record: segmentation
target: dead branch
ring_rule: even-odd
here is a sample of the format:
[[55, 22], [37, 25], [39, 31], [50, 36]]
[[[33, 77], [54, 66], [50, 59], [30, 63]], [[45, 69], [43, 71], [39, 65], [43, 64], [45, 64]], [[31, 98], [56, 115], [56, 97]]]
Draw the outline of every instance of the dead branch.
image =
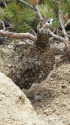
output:
[[41, 20], [42, 18], [42, 16], [40, 12], [39, 7], [37, 4], [35, 7], [37, 11], [38, 16]]
[[49, 38], [49, 42], [50, 41], [54, 40], [54, 37]]
[[37, 11], [35, 7], [28, 3], [23, 0], [19, 0], [19, 2], [23, 3], [25, 5], [29, 6], [32, 10]]
[[31, 28], [32, 33], [36, 36], [37, 36], [36, 32], [32, 29]]
[[[62, 35], [64, 35], [62, 31], [59, 29], [58, 28], [58, 32]], [[70, 37], [70, 35], [67, 34], [68, 37]]]
[[6, 0], [2, 1], [4, 2], [5, 9], [7, 6], [7, 5], [5, 1]]
[[60, 0], [58, 6], [59, 4], [59, 17], [60, 23], [62, 30], [63, 33], [66, 41], [70, 40], [69, 39], [66, 32], [64, 25], [64, 23], [62, 11], [60, 3]]
[[0, 31], [0, 36], [4, 37], [5, 36], [9, 38], [11, 38], [20, 39], [25, 38], [35, 41], [37, 40], [37, 37], [29, 33], [15, 33], [7, 31], [1, 30]]
[[57, 55], [61, 55], [59, 54], [64, 55], [65, 54], [64, 49], [65, 48], [61, 49], [60, 49], [56, 46], [52, 44], [51, 43], [51, 48], [55, 49], [54, 50], [54, 54]]
[[65, 46], [69, 49], [70, 49], [70, 41], [68, 40], [67, 42], [65, 38], [54, 34], [50, 29], [48, 29], [48, 33], [53, 37], [59, 40], [64, 42]]
[[5, 26], [4, 22], [0, 20], [1, 25], [2, 23], [3, 29], [4, 30], [5, 30]]
[[[53, 1], [57, 3], [58, 3], [59, 9], [59, 17], [60, 23], [62, 30], [62, 34], [64, 35], [65, 41], [69, 41], [69, 37], [68, 39], [69, 36], [66, 31], [65, 28], [70, 22], [70, 21], [69, 19], [65, 25], [64, 26], [64, 22], [62, 10], [60, 2], [60, 0], [56, 1], [57, 0], [51, 0]], [[65, 43], [65, 45], [66, 45], [66, 44]]]
[[62, 37], [55, 34], [49, 29], [48, 28], [48, 33], [53, 37], [63, 42], [64, 42], [65, 39]]
[[66, 26], [70, 23], [70, 19], [69, 19], [64, 26], [66, 29]]

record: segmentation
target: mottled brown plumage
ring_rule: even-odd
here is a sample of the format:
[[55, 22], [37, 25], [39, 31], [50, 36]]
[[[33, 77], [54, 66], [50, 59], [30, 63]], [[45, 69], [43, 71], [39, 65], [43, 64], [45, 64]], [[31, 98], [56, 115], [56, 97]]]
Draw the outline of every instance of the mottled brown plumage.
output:
[[40, 25], [37, 33], [37, 39], [36, 43], [27, 50], [27, 53], [24, 54], [21, 60], [21, 64], [19, 63], [18, 67], [17, 65], [17, 70], [15, 71], [16, 73], [16, 79], [15, 76], [13, 75], [14, 77], [13, 78], [17, 80], [16, 81], [14, 80], [18, 86], [22, 89], [24, 88], [25, 89], [29, 89], [32, 85], [34, 83], [40, 84], [42, 81], [46, 79], [48, 75], [51, 71], [52, 69], [53, 71], [54, 62], [55, 64], [54, 59], [54, 52], [52, 48], [50, 48], [49, 37], [47, 30], [44, 29], [40, 30]]
[[24, 67], [25, 67], [23, 71], [21, 71], [22, 76], [21, 80], [20, 84], [21, 82], [20, 87], [22, 88], [29, 89], [33, 83], [39, 83], [46, 79], [51, 70], [53, 70], [54, 60], [54, 54], [53, 49], [50, 48], [50, 43], [48, 41], [48, 37], [45, 33], [41, 32], [43, 33], [38, 33], [38, 39], [36, 43], [36, 45], [35, 45], [30, 49], [28, 55], [27, 53], [24, 60], [23, 58], [23, 63]]
[[30, 86], [34, 83], [39, 83], [44, 80], [45, 80], [47, 76], [53, 68], [54, 62], [54, 53], [52, 48], [50, 48], [50, 44], [48, 38], [48, 34], [46, 30], [41, 30], [43, 31], [38, 31], [37, 36], [38, 38], [34, 46], [33, 46], [28, 49], [28, 53], [24, 55], [24, 56], [21, 63], [22, 63], [23, 66], [21, 71], [20, 72], [21, 75], [20, 84], [18, 83], [21, 89], [22, 88], [26, 88], [26, 89], [30, 88]]

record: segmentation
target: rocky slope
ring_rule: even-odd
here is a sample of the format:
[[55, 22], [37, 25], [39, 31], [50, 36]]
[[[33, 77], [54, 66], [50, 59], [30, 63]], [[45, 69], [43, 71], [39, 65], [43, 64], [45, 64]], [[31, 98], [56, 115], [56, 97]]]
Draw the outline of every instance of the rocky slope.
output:
[[40, 120], [39, 119], [33, 108], [33, 107], [30, 102], [19, 88], [14, 84], [12, 80], [7, 77], [2, 73], [0, 73], [0, 125], [44, 125], [44, 123]]

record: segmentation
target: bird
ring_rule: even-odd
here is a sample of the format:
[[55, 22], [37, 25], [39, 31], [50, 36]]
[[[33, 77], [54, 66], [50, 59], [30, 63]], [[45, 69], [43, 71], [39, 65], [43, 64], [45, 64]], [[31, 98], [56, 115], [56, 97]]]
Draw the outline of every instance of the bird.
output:
[[[44, 19], [38, 24], [37, 33], [37, 41], [33, 44], [35, 45], [30, 46], [27, 51], [23, 56], [20, 63], [18, 64], [16, 69], [15, 72], [11, 73], [13, 74], [13, 78], [12, 78], [19, 87], [24, 90], [28, 91], [28, 95], [27, 96], [34, 99], [38, 99], [38, 94], [41, 89], [43, 86], [44, 85], [43, 82], [48, 76], [53, 69], [54, 68], [55, 60], [54, 52], [53, 48], [50, 48], [50, 45], [48, 32], [47, 30], [50, 25], [52, 25], [53, 19], [50, 19], [50, 20], [46, 22], [46, 19]], [[16, 77], [16, 81], [15, 78], [15, 76]], [[15, 75], [16, 73], [16, 76]]]

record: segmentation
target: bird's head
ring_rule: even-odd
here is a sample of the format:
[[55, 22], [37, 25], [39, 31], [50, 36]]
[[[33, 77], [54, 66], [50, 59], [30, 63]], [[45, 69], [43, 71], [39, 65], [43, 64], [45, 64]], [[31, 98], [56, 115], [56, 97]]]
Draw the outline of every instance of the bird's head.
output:
[[37, 30], [37, 39], [36, 46], [45, 50], [47, 48], [45, 47], [50, 47], [49, 39], [48, 30], [50, 26], [51, 26], [53, 21], [55, 20], [51, 18], [50, 20], [44, 19], [42, 19], [38, 26], [39, 26]]
[[45, 18], [41, 20], [38, 26], [38, 29], [46, 29], [51, 26], [54, 20], [53, 18], [49, 19], [49, 20]]
[[47, 22], [46, 23], [47, 26], [51, 26], [53, 21], [55, 20], [52, 18]]

